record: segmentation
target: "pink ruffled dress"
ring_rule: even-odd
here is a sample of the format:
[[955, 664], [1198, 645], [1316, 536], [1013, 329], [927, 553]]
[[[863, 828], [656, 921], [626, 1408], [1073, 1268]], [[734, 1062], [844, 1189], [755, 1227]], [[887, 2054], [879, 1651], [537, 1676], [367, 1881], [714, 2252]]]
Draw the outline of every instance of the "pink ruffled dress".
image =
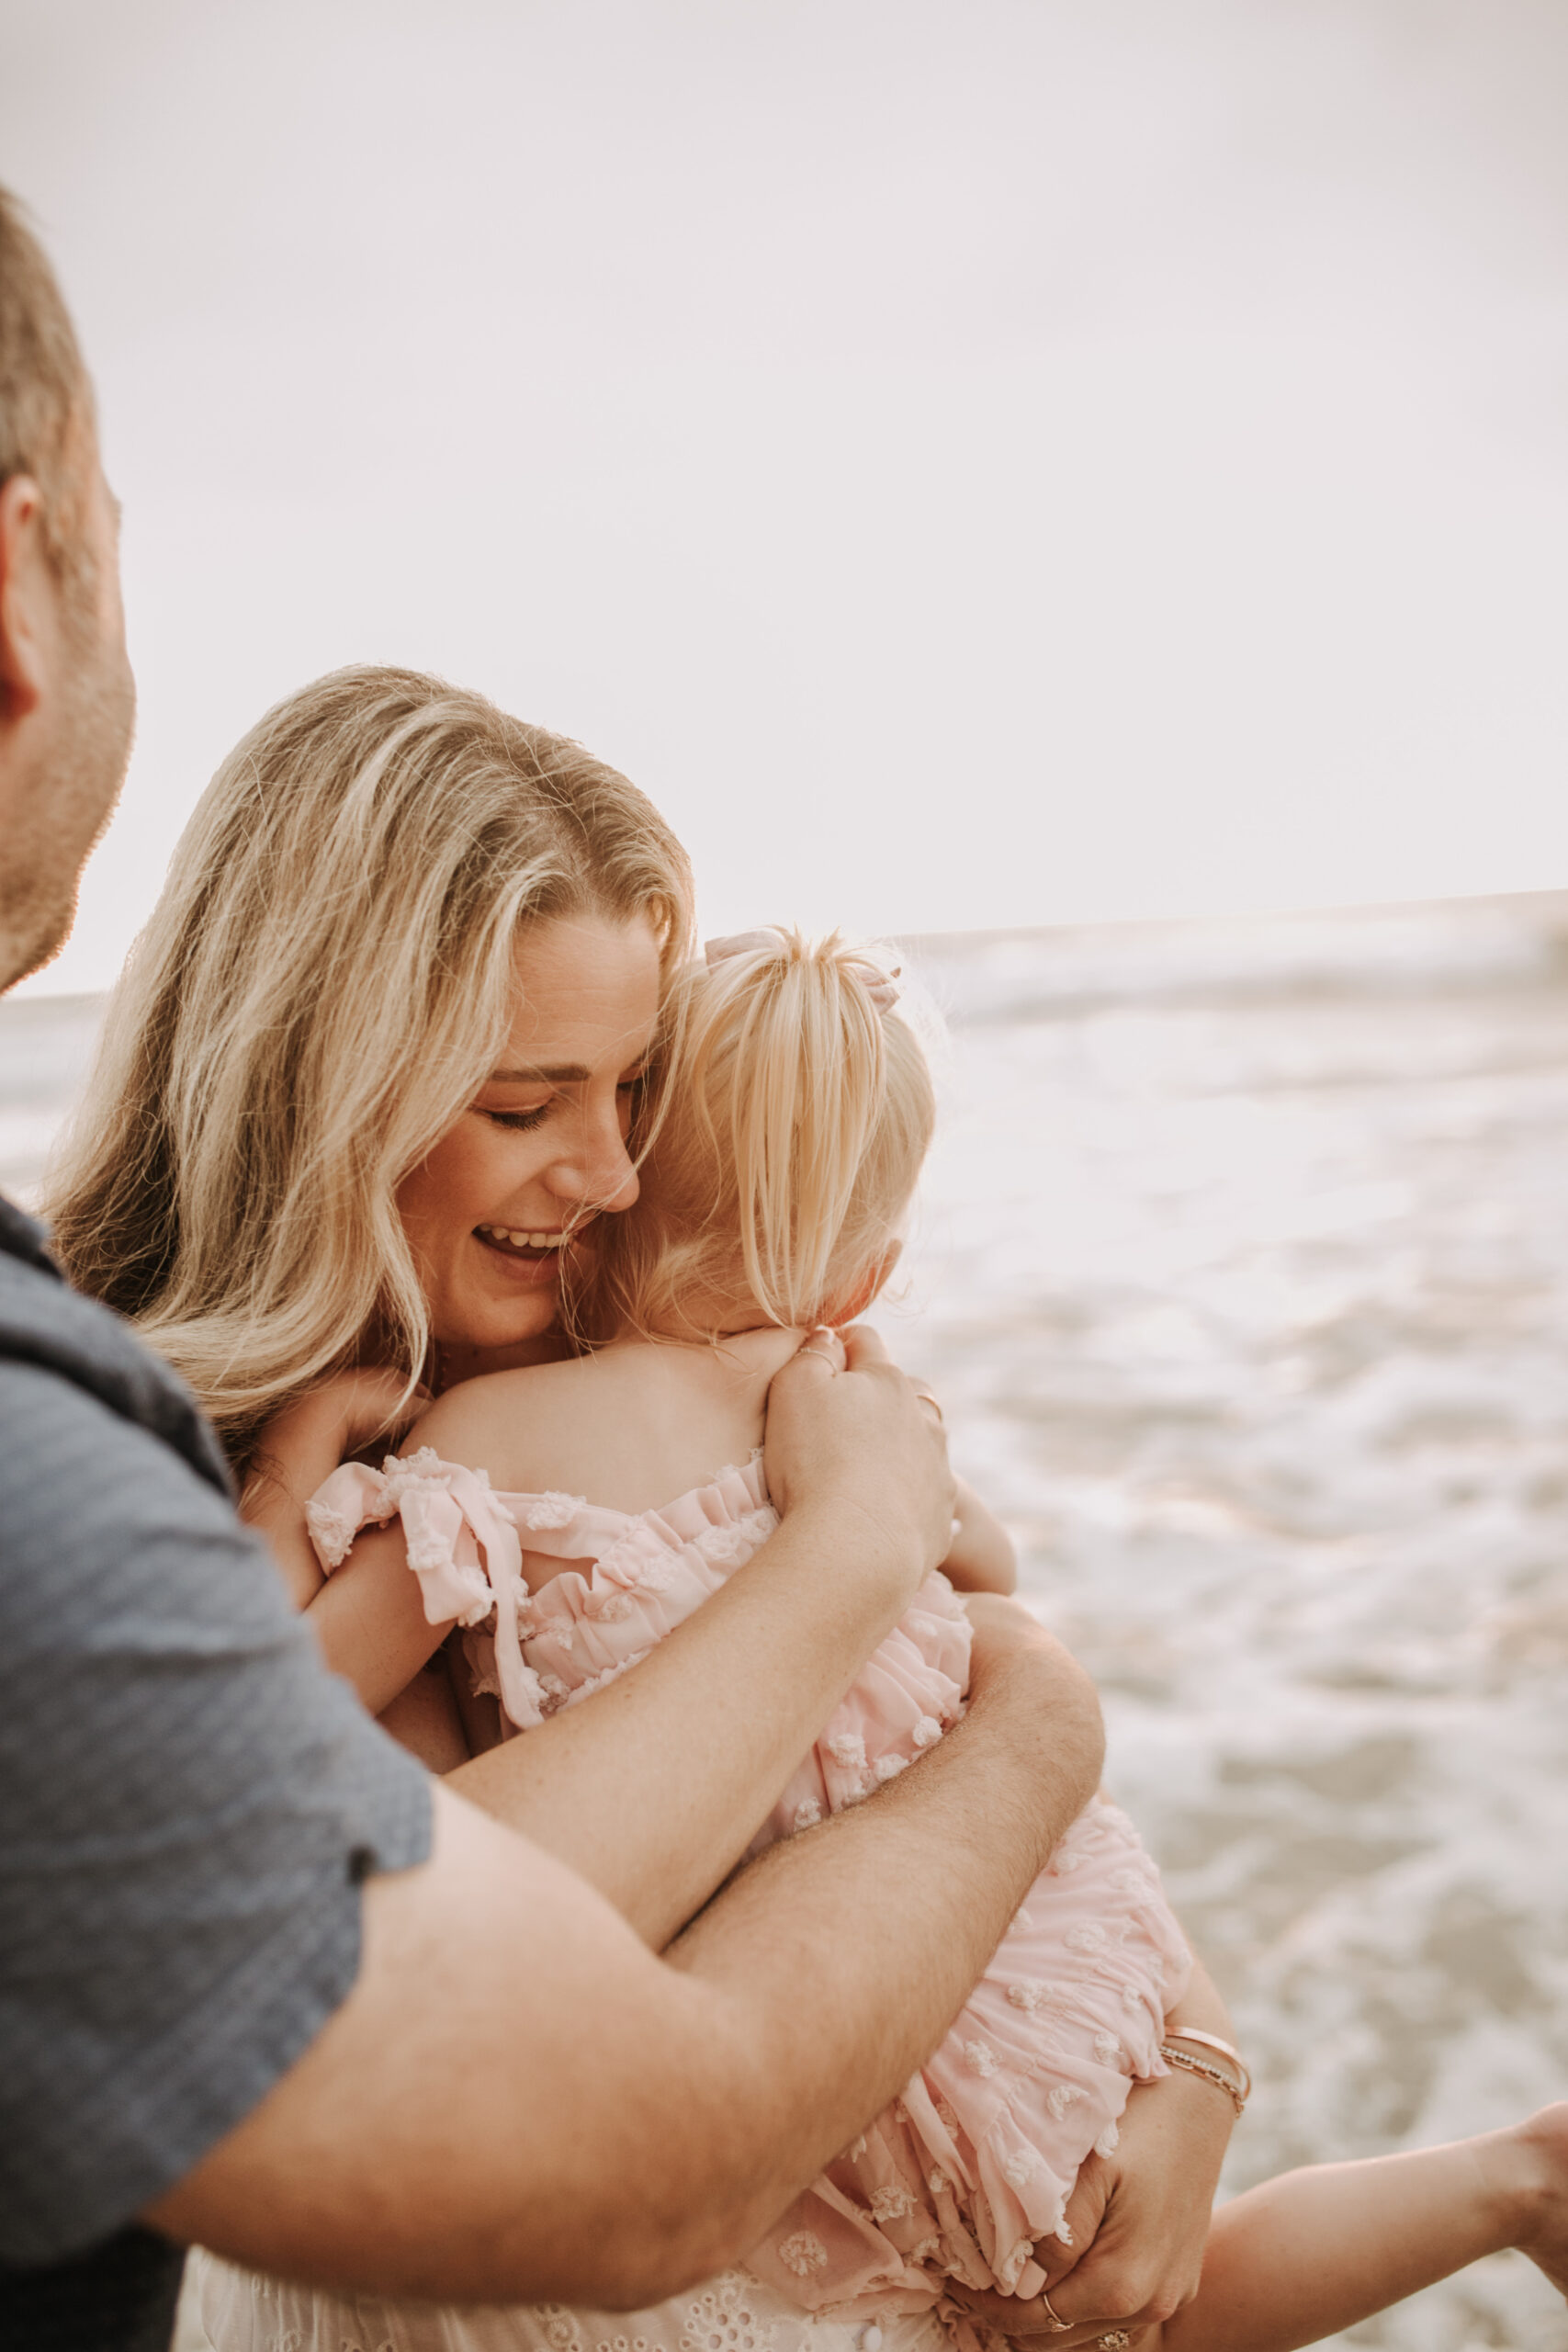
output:
[[[806, 2192], [748, 2260], [753, 2273], [810, 2311], [912, 2312], [932, 2308], [952, 2278], [1028, 2297], [1043, 2283], [1032, 2242], [1063, 2230], [1065, 2202], [1089, 2151], [1111, 2152], [1131, 2085], [1166, 2073], [1158, 2051], [1165, 2013], [1183, 1991], [1191, 1962], [1133, 1824], [1116, 1807], [1093, 1802], [1069, 1828], [945, 2039], [897, 2100]], [[517, 1732], [581, 1701], [637, 1663], [749, 1560], [777, 1525], [757, 1457], [657, 1510], [631, 1516], [563, 1494], [494, 1493], [484, 1473], [445, 1463], [427, 1449], [379, 1470], [344, 1464], [308, 1506], [310, 1537], [327, 1572], [342, 1563], [359, 1528], [400, 1517], [430, 1623], [459, 1620], [476, 1689], [492, 1690]], [[753, 1841], [754, 1852], [874, 1793], [936, 1742], [963, 1712], [972, 1635], [960, 1599], [937, 1573], [863, 1668]], [[572, 1563], [530, 1591], [526, 1556]]]

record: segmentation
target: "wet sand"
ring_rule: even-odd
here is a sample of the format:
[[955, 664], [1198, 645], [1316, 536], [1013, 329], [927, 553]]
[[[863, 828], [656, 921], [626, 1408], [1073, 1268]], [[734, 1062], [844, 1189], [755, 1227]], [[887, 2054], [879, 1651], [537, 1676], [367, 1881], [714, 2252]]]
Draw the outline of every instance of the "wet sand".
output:
[[[1373, 2153], [1494, 2126], [1568, 2087], [1568, 894], [1379, 913], [908, 942], [909, 954], [953, 1022], [947, 1109], [910, 1254], [907, 1301], [878, 1319], [942, 1392], [959, 1461], [1017, 1530], [1029, 1594], [1095, 1671], [1108, 1704], [1111, 1784], [1142, 1823], [1183, 1917], [1227, 1995], [1258, 2084], [1226, 2177], [1233, 2189], [1290, 2164]], [[1502, 2256], [1336, 2342], [1402, 2352], [1558, 2352], [1568, 2344], [1564, 2308], [1521, 2256]], [[0, 1007], [0, 1184], [27, 1189], [90, 1042], [96, 1007], [41, 1001]]]

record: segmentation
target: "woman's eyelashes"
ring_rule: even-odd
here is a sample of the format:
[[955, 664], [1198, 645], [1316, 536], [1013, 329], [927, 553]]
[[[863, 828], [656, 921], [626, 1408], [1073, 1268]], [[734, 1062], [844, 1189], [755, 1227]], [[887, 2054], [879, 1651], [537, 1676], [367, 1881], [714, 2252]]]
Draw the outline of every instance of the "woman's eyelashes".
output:
[[[543, 1104], [521, 1110], [507, 1110], [479, 1105], [481, 1114], [493, 1124], [513, 1132], [525, 1132], [540, 1127], [562, 1098], [553, 1097]], [[649, 1076], [646, 1068], [640, 1067], [616, 1081], [616, 1097], [629, 1102]]]
[[512, 1131], [527, 1131], [538, 1127], [546, 1119], [552, 1105], [548, 1103], [530, 1109], [520, 1111], [484, 1110], [483, 1114], [492, 1123]]

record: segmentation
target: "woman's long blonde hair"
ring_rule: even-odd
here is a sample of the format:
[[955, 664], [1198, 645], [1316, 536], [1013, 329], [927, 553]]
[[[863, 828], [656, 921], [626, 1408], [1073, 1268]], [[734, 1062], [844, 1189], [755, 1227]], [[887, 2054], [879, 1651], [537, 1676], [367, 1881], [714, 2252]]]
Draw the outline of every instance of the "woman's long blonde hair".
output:
[[415, 673], [363, 666], [327, 676], [273, 708], [223, 763], [184, 833], [159, 903], [115, 993], [93, 1078], [55, 1169], [47, 1205], [60, 1258], [76, 1285], [125, 1314], [189, 1383], [243, 1466], [267, 1416], [333, 1371], [371, 1356], [417, 1380], [428, 1352], [428, 1310], [395, 1204], [397, 1186], [457, 1118], [491, 1069], [514, 1013], [514, 950], [522, 923], [586, 910], [653, 922], [668, 971], [690, 950], [692, 889], [685, 854], [650, 804], [627, 780], [568, 740], [511, 718], [479, 696]]
[[934, 1127], [936, 1097], [925, 1052], [909, 1023], [876, 1001], [886, 994], [876, 961], [836, 934], [813, 943], [795, 931], [776, 931], [678, 972], [666, 996], [658, 1134], [641, 1168], [642, 1196], [632, 1211], [604, 1222], [589, 1329], [711, 1339], [716, 1313], [751, 1313], [785, 1328], [858, 1314], [885, 1279]]

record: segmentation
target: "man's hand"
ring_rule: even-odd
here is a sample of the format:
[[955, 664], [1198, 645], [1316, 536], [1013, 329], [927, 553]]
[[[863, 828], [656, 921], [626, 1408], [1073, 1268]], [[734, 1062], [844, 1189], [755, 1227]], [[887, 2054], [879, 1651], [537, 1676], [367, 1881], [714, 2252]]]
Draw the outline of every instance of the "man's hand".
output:
[[1234, 2119], [1224, 2097], [1208, 2083], [1175, 2072], [1160, 2081], [1134, 2088], [1121, 2123], [1119, 2146], [1109, 2159], [1091, 2154], [1082, 2167], [1066, 2212], [1074, 2245], [1066, 2249], [1055, 2239], [1040, 2242], [1035, 2256], [1048, 2274], [1046, 2292], [1058, 2320], [1071, 2323], [1070, 2333], [1055, 2332], [1041, 2302], [949, 2288], [953, 2300], [989, 2326], [1042, 2352], [1046, 2343], [1070, 2352], [1117, 2328], [1127, 2331], [1135, 2345], [1139, 2331], [1172, 2316], [1196, 2295], [1215, 2188]]
[[876, 1557], [893, 1556], [906, 1564], [909, 1593], [945, 1557], [950, 1545], [956, 1492], [940, 1419], [890, 1360], [880, 1336], [863, 1326], [844, 1333], [841, 1353], [829, 1334], [813, 1334], [800, 1352], [775, 1376], [769, 1392], [764, 1456], [768, 1489], [783, 1515], [807, 1506], [832, 1509], [863, 1525]]

